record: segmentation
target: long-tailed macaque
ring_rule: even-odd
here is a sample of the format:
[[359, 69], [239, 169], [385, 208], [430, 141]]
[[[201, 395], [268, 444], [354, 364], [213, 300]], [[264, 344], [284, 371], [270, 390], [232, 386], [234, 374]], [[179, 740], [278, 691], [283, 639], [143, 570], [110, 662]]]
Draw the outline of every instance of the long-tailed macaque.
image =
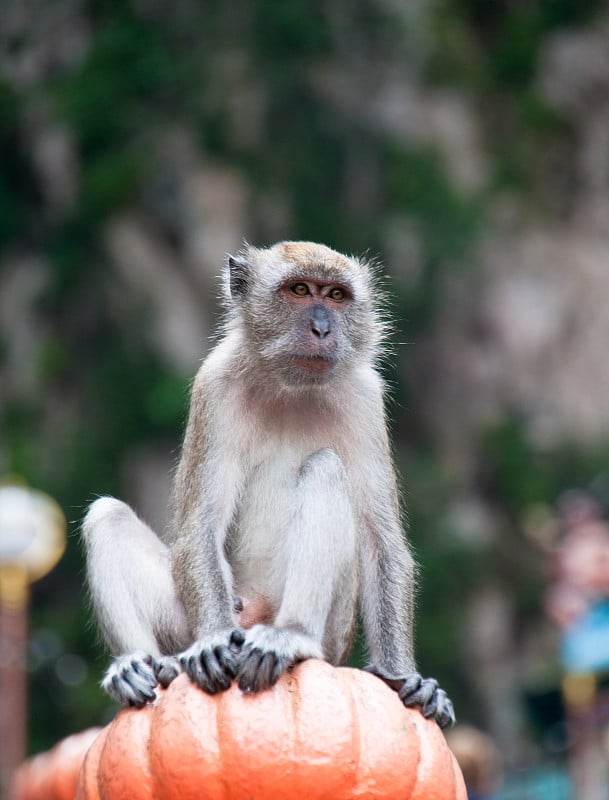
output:
[[306, 658], [322, 658], [341, 665], [350, 650], [358, 606], [370, 656], [369, 670], [390, 683], [407, 706], [416, 705], [443, 727], [454, 721], [453, 705], [434, 679], [423, 679], [416, 671], [413, 650], [414, 563], [403, 537], [395, 476], [386, 429], [382, 380], [376, 369], [385, 327], [379, 307], [379, 292], [368, 264], [312, 242], [283, 242], [265, 250], [247, 246], [235, 257], [229, 257], [223, 280], [227, 312], [222, 335], [195, 377], [182, 455], [175, 478], [171, 525], [161, 540], [124, 503], [105, 496], [92, 504], [84, 522], [90, 592], [102, 633], [116, 657], [104, 677], [103, 688], [120, 703], [140, 706], [154, 698], [156, 685], [166, 685], [182, 670], [206, 693], [226, 690], [234, 678], [244, 692], [257, 692], [272, 686], [286, 669]]

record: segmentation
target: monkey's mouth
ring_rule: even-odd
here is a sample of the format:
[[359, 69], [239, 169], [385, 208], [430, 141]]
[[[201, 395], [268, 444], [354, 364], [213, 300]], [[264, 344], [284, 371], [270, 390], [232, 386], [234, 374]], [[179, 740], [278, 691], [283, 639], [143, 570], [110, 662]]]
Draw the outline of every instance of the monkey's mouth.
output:
[[293, 364], [304, 372], [312, 375], [319, 376], [327, 374], [332, 368], [335, 362], [334, 359], [320, 355], [296, 355], [291, 358]]

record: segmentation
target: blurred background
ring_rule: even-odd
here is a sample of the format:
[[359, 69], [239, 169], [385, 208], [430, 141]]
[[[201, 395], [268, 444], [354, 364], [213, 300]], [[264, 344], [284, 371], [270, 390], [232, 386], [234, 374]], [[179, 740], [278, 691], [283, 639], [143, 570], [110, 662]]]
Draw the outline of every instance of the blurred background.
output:
[[164, 525], [170, 473], [176, 460], [192, 377], [205, 353], [218, 315], [218, 279], [223, 260], [243, 242], [264, 245], [283, 239], [307, 239], [380, 260], [388, 277], [397, 331], [386, 374], [391, 386], [390, 417], [414, 547], [421, 570], [417, 639], [420, 670], [437, 676], [455, 700], [458, 718], [491, 735], [507, 772], [565, 761], [559, 630], [546, 613], [546, 594], [561, 526], [560, 498], [573, 487], [588, 493], [602, 522], [609, 502], [609, 3], [601, 0], [303, 0], [226, 3], [182, 0], [4, 0], [0, 4], [0, 476], [17, 475], [56, 498], [71, 522], [67, 552], [57, 569], [33, 586], [29, 637], [30, 752], [45, 748], [67, 733], [107, 721], [115, 710], [97, 686], [109, 658], [98, 643], [87, 606], [78, 529], [87, 502], [107, 492], [128, 500], [155, 529]]

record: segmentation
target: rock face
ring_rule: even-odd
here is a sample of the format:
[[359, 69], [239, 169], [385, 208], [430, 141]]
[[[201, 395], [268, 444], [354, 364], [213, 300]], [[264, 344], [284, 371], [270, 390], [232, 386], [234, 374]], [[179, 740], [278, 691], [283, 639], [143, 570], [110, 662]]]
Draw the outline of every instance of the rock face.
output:
[[[609, 436], [609, 406], [604, 399], [609, 388], [609, 362], [602, 356], [609, 331], [609, 315], [606, 302], [609, 292], [609, 25], [606, 20], [593, 31], [568, 32], [549, 36], [541, 49], [535, 83], [548, 106], [568, 118], [575, 134], [570, 147], [568, 184], [563, 185], [564, 201], [552, 214], [528, 213], [510, 199], [496, 195], [489, 208], [492, 224], [476, 254], [474, 267], [461, 279], [452, 275], [445, 285], [443, 311], [420, 353], [418, 372], [432, 425], [448, 438], [449, 446], [463, 452], [481, 428], [494, 425], [510, 412], [523, 419], [533, 447], [550, 448], [566, 440], [586, 446]], [[539, 178], [550, 182], [545, 189], [554, 191], [551, 177]], [[447, 404], [451, 415], [443, 412]]]
[[[523, 418], [533, 445], [548, 448], [568, 439], [591, 444], [609, 432], [609, 407], [604, 399], [609, 388], [609, 363], [603, 355], [609, 331], [609, 238], [586, 234], [574, 226], [570, 228], [538, 228], [505, 235], [498, 234], [487, 241], [479, 256], [481, 264], [475, 288], [457, 287], [447, 313], [420, 357], [426, 361], [424, 380], [434, 387], [428, 409], [434, 424], [458, 450], [467, 447], [481, 427], [495, 425], [510, 412]], [[450, 414], [444, 413], [445, 404], [452, 409]]]

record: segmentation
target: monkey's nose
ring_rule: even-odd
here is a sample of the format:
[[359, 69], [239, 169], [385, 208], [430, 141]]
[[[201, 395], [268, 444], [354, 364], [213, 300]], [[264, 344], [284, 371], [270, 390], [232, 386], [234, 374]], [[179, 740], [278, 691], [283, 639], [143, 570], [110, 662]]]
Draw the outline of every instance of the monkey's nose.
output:
[[315, 307], [310, 318], [311, 330], [314, 335], [321, 339], [325, 338], [330, 332], [330, 318], [328, 312], [323, 306]]

